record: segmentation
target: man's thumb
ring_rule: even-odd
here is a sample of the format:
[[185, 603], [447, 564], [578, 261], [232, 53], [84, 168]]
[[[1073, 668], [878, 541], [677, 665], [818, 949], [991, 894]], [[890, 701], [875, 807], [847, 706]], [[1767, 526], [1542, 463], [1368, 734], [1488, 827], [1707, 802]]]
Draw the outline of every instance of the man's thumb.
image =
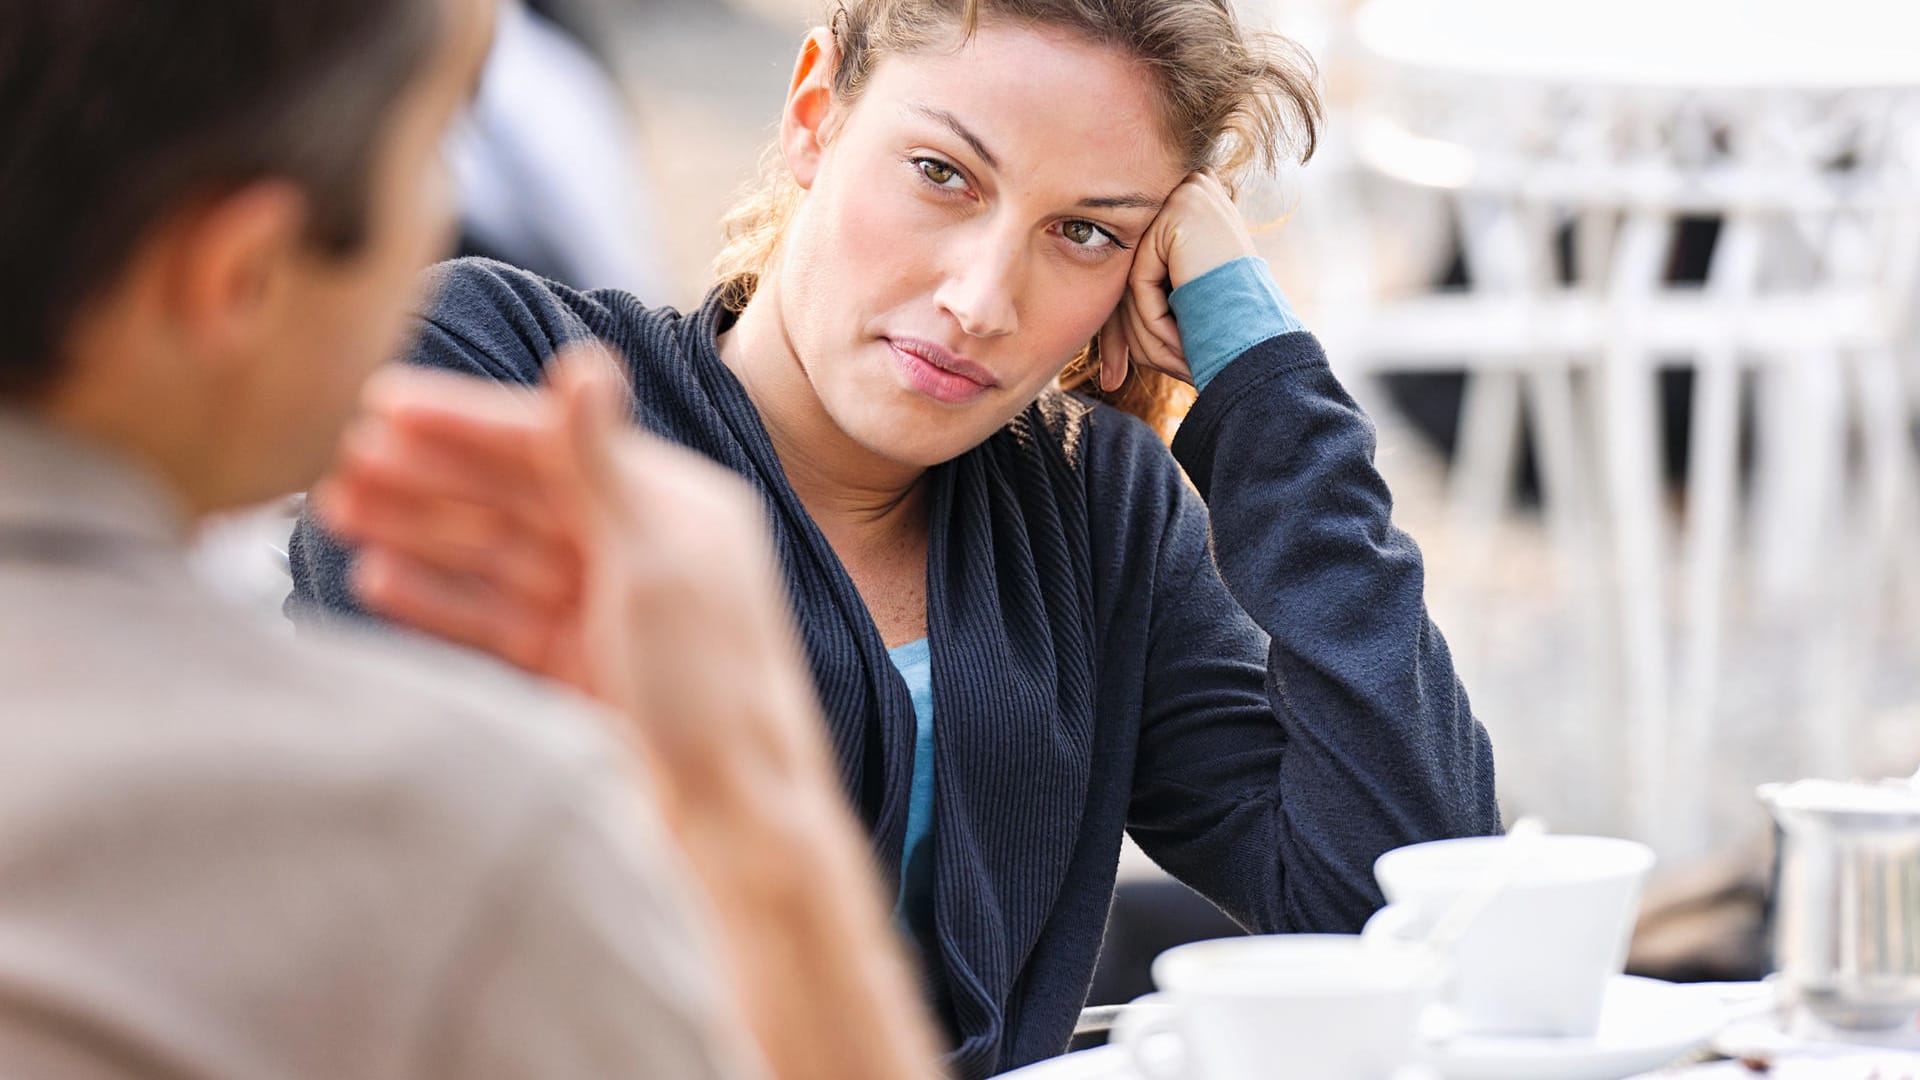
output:
[[596, 341], [571, 344], [556, 354], [547, 367], [547, 378], [560, 410], [566, 446], [579, 472], [578, 480], [603, 493], [617, 482], [616, 451], [618, 437], [632, 415], [631, 400], [622, 370], [609, 349]]

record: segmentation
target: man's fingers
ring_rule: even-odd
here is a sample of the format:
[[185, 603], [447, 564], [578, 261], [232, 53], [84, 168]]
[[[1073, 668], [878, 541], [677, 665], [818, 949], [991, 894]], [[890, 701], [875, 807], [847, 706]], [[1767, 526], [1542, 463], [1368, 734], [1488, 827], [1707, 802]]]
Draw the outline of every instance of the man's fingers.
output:
[[539, 528], [551, 517], [551, 508], [539, 476], [531, 439], [523, 433], [484, 432], [475, 427], [450, 437], [451, 429], [431, 430], [376, 417], [358, 422], [343, 440], [333, 479], [348, 485], [367, 482], [398, 490], [415, 492], [421, 499], [449, 499], [493, 506], [525, 520], [530, 527]]
[[542, 414], [531, 413], [507, 422], [465, 415], [444, 408], [417, 408], [375, 418], [363, 426], [376, 430], [383, 425], [399, 448], [410, 451], [431, 447], [472, 471], [485, 471], [488, 486], [510, 484], [519, 487], [535, 487], [540, 481], [536, 445], [553, 423], [551, 402], [542, 402]]
[[622, 433], [629, 428], [632, 406], [624, 375], [607, 348], [593, 341], [568, 347], [548, 362], [547, 379], [557, 401], [561, 426], [560, 439], [553, 449], [569, 459], [561, 474], [578, 483], [577, 493], [590, 499], [617, 496], [624, 479], [618, 466], [616, 445]]
[[372, 416], [425, 424], [446, 424], [460, 430], [475, 428], [497, 432], [504, 430], [528, 430], [539, 425], [543, 416], [542, 395], [536, 390], [453, 373], [405, 366], [391, 366], [380, 370], [369, 380], [361, 398], [365, 409]]
[[382, 547], [457, 574], [485, 579], [501, 590], [519, 594], [530, 604], [558, 604], [570, 600], [578, 591], [577, 554], [557, 533], [531, 528], [496, 507], [431, 497], [365, 480], [342, 480], [330, 482], [313, 495], [317, 517], [328, 529], [352, 543]]
[[358, 554], [349, 582], [364, 606], [395, 621], [451, 641], [481, 650], [531, 671], [543, 672], [549, 649], [550, 629], [537, 612], [481, 580], [454, 573], [384, 547], [367, 547]]

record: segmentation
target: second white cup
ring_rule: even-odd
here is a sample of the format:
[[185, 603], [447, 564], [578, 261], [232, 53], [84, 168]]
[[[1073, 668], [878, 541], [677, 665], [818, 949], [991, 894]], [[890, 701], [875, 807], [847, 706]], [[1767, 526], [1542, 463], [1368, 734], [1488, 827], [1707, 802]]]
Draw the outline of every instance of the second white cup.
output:
[[1608, 982], [1622, 972], [1643, 884], [1654, 862], [1654, 853], [1643, 844], [1609, 837], [1550, 835], [1517, 840], [1501, 837], [1455, 839], [1413, 845], [1388, 852], [1375, 862], [1376, 877], [1390, 903], [1371, 919], [1364, 933], [1370, 940], [1424, 941], [1460, 898], [1498, 884], [1471, 922], [1445, 949], [1453, 976], [1446, 997], [1457, 1013], [1458, 1030], [1464, 1034], [1590, 1036], [1597, 1031]]

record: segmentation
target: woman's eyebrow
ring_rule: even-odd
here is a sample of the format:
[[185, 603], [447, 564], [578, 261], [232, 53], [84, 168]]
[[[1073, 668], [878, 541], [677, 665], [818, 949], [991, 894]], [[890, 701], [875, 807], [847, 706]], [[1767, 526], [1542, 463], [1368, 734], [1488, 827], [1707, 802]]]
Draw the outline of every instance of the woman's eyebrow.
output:
[[907, 103], [909, 110], [946, 127], [955, 135], [967, 143], [989, 168], [998, 170], [1000, 165], [997, 159], [981, 140], [950, 112], [920, 103]]
[[1139, 193], [1130, 193], [1114, 196], [1089, 197], [1079, 200], [1078, 206], [1086, 208], [1134, 208], [1150, 210], [1157, 213], [1164, 206], [1164, 200], [1147, 194]]

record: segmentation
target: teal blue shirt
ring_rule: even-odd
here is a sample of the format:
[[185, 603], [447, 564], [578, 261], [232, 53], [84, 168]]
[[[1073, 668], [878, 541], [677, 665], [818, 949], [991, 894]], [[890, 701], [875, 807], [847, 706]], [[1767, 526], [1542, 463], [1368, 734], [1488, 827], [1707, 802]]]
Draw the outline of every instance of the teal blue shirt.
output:
[[916, 732], [906, 830], [902, 858], [901, 889], [895, 910], [895, 920], [918, 939], [923, 949], [931, 948], [933, 937], [933, 856], [931, 830], [934, 788], [933, 701], [929, 639], [923, 638], [889, 650], [889, 656], [909, 689], [916, 721]]

